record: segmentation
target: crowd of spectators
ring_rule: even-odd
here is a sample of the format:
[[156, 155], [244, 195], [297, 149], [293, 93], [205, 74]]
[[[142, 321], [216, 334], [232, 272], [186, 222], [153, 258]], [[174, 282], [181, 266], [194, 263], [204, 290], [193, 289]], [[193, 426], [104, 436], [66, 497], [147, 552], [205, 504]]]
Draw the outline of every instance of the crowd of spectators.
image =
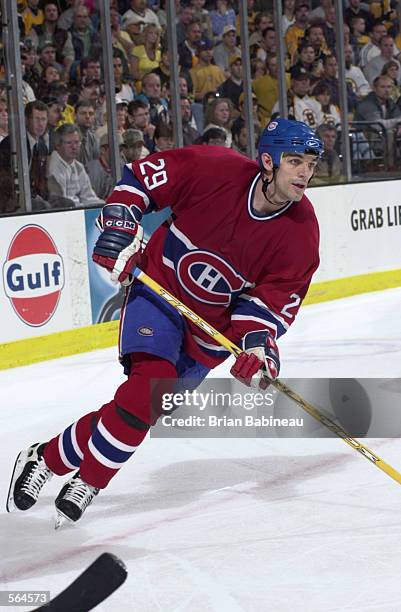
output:
[[[20, 46], [31, 190], [34, 209], [40, 209], [98, 204], [106, 199], [112, 188], [102, 54], [102, 38], [96, 0], [18, 0]], [[184, 144], [222, 145], [246, 154], [247, 136], [245, 125], [239, 10], [239, 1], [221, 0], [176, 0], [180, 101]], [[111, 0], [110, 9], [117, 126], [121, 165], [175, 146], [171, 121], [170, 72], [166, 30], [167, 19], [165, 2], [161, 0]], [[401, 132], [401, 41], [396, 2], [349, 0], [344, 2], [344, 42], [349, 119], [358, 123], [352, 134], [352, 153], [356, 160], [386, 160], [387, 168], [397, 162], [397, 145]], [[317, 169], [317, 180], [341, 180], [339, 91], [334, 7], [331, 0], [283, 0], [282, 24], [286, 51], [286, 83], [289, 117], [303, 121], [318, 131], [326, 146], [326, 152]], [[278, 116], [278, 62], [273, 0], [247, 0], [255, 140], [268, 122]], [[12, 140], [9, 135], [5, 58], [0, 48], [0, 190], [9, 197], [3, 198], [2, 213], [15, 210]]]

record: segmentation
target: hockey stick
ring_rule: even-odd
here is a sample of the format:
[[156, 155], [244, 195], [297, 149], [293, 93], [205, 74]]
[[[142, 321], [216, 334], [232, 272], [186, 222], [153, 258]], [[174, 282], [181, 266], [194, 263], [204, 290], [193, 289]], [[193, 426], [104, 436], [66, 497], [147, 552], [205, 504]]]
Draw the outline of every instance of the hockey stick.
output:
[[86, 612], [91, 610], [102, 602], [119, 587], [123, 584], [127, 576], [127, 571], [123, 562], [117, 557], [109, 553], [103, 553], [81, 574], [62, 592], [48, 603], [34, 610], [33, 612], [47, 611], [48, 612]]
[[[327, 428], [380, 469], [401, 485], [401, 474], [367, 447], [352, 437], [343, 429], [297, 393], [291, 389], [284, 383], [278, 379], [271, 381], [271, 385], [291, 399], [309, 414]], [[232, 353], [236, 357], [243, 352], [241, 349], [217, 330], [210, 325], [199, 316], [140, 269], [136, 268], [133, 274], [137, 279], [147, 286], [222, 346]]]

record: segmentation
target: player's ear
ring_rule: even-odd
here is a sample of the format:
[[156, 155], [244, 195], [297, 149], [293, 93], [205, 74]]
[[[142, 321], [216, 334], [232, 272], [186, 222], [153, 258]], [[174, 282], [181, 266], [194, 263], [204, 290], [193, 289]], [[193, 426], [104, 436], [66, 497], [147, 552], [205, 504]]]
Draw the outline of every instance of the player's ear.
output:
[[268, 153], [264, 152], [263, 154], [262, 152], [261, 158], [262, 164], [264, 168], [267, 172], [272, 172], [273, 170], [273, 162], [272, 158]]

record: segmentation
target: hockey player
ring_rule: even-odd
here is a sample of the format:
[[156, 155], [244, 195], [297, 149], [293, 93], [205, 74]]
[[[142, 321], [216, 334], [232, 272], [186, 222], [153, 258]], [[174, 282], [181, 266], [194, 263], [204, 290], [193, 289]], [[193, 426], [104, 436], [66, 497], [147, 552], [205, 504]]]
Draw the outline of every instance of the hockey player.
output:
[[[197, 378], [200, 382], [210, 370], [228, 357], [228, 352], [183, 318], [175, 309], [138, 281], [131, 284], [131, 271], [137, 265], [207, 321], [236, 343], [242, 343], [243, 352], [231, 368], [232, 375], [247, 385], [265, 388], [269, 380], [278, 377], [280, 362], [276, 341], [293, 322], [318, 264], [318, 224], [311, 204], [304, 193], [323, 149], [321, 142], [307, 125], [301, 122], [278, 119], [266, 127], [259, 142], [257, 163], [236, 152], [220, 147], [195, 146], [156, 153], [125, 166], [122, 178], [107, 201], [98, 220], [101, 232], [93, 251], [94, 262], [110, 271], [112, 280], [128, 286], [120, 324], [120, 355], [128, 378], [116, 391], [113, 399], [98, 410], [85, 415], [48, 442], [33, 445], [18, 456], [10, 487], [7, 509], [27, 510], [34, 505], [44, 484], [55, 474], [62, 476], [76, 471], [62, 488], [55, 502], [58, 515], [76, 522], [95, 497], [133, 454], [161, 413], [161, 409], [151, 405], [150, 380]], [[142, 229], [140, 224], [143, 214], [168, 206], [172, 209], [172, 218], [155, 232], [141, 256]]]

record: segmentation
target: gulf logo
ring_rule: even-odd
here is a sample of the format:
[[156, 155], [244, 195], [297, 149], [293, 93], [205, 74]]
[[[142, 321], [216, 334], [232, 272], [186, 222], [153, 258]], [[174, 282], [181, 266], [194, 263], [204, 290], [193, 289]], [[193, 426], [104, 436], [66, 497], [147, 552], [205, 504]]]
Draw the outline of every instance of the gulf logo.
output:
[[28, 325], [37, 327], [45, 324], [49, 321], [56, 311], [64, 284], [64, 268], [63, 261], [51, 236], [42, 227], [35, 225], [28, 225], [21, 228], [14, 236], [9, 247], [6, 260], [3, 266], [3, 281], [5, 292], [19, 318]]

